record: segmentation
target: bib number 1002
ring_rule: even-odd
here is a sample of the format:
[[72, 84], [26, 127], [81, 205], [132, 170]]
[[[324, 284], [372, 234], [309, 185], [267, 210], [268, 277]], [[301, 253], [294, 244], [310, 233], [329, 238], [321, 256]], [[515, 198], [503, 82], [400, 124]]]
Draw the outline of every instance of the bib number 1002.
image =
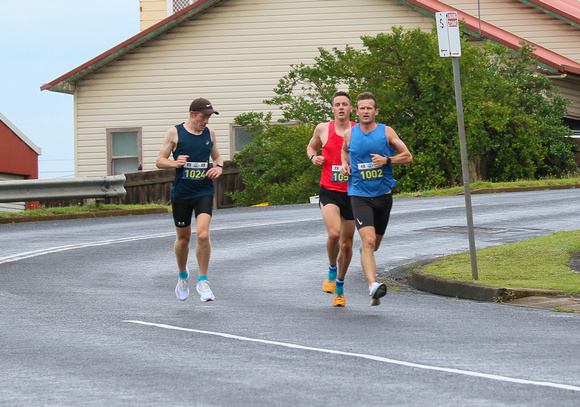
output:
[[362, 179], [365, 180], [381, 178], [383, 177], [383, 170], [381, 169], [372, 169], [374, 170], [370, 170], [362, 171], [361, 174]]
[[370, 163], [362, 163], [358, 164], [358, 168], [360, 171], [361, 176], [362, 180], [369, 180], [373, 179], [382, 178], [383, 176], [383, 169], [381, 168], [376, 168], [372, 162]]

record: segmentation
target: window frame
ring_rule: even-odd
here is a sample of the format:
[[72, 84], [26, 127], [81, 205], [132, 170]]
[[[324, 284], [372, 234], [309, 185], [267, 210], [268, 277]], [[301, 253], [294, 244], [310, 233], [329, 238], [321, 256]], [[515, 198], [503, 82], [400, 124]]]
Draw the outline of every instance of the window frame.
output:
[[[127, 158], [137, 158], [138, 163], [137, 172], [143, 171], [143, 159], [142, 136], [142, 127], [131, 127], [129, 128], [114, 128], [106, 129], [107, 158], [107, 175], [114, 175], [113, 172], [114, 167], [112, 162], [116, 159]], [[113, 135], [116, 133], [137, 133], [137, 156], [125, 156], [113, 157]]]
[[236, 124], [231, 124], [229, 125], [230, 143], [230, 156], [232, 157], [236, 154], [240, 152], [242, 150], [236, 150], [236, 129], [242, 128], [246, 130], [248, 126], [244, 126]]

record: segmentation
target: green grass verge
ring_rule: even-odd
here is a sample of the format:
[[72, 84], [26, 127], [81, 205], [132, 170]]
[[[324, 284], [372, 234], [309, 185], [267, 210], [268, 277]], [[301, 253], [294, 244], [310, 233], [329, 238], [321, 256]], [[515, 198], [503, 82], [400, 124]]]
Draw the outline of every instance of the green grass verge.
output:
[[[527, 187], [535, 187], [580, 184], [580, 177], [575, 176], [571, 177], [554, 179], [550, 178], [539, 180], [524, 180], [509, 182], [498, 182], [478, 181], [470, 184], [470, 190], [475, 191], [479, 189], [486, 189], [491, 188], [495, 189], [504, 188]], [[442, 189], [437, 189], [407, 193], [397, 193], [393, 196], [397, 198], [420, 197], [449, 196], [465, 193], [462, 185], [457, 187]]]
[[569, 291], [575, 294], [580, 294], [580, 273], [572, 270], [567, 266], [572, 253], [580, 251], [580, 230], [568, 232], [558, 232], [548, 236], [477, 250], [478, 281], [472, 279], [470, 252], [447, 256], [427, 265], [422, 268], [424, 273], [461, 281], [469, 281], [489, 286], [512, 288], [525, 288]]
[[35, 216], [39, 216], [57, 214], [70, 214], [88, 212], [93, 212], [117, 210], [123, 210], [146, 209], [163, 207], [168, 209], [171, 207], [157, 204], [127, 205], [105, 204], [100, 204], [98, 205], [83, 205], [64, 207], [59, 207], [43, 208], [18, 212], [0, 212], [0, 217], [12, 217]]

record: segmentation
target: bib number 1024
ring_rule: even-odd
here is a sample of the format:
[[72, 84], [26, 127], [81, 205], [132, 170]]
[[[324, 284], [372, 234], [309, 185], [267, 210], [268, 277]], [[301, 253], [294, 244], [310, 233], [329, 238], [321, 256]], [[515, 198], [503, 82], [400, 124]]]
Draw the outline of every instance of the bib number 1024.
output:
[[183, 168], [183, 174], [182, 178], [186, 179], [195, 180], [204, 179], [206, 175], [208, 167], [208, 162], [186, 162]]

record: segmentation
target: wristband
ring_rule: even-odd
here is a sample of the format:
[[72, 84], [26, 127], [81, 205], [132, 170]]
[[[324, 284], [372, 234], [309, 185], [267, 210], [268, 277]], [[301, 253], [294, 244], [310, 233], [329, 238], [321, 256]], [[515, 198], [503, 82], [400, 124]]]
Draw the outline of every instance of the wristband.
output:
[[390, 165], [391, 163], [391, 158], [389, 157], [387, 157], [387, 165]]
[[315, 155], [316, 154], [312, 154], [310, 157], [310, 161], [312, 161], [312, 160]]
[[223, 164], [218, 164], [220, 163], [216, 164], [217, 167], [223, 168]]

